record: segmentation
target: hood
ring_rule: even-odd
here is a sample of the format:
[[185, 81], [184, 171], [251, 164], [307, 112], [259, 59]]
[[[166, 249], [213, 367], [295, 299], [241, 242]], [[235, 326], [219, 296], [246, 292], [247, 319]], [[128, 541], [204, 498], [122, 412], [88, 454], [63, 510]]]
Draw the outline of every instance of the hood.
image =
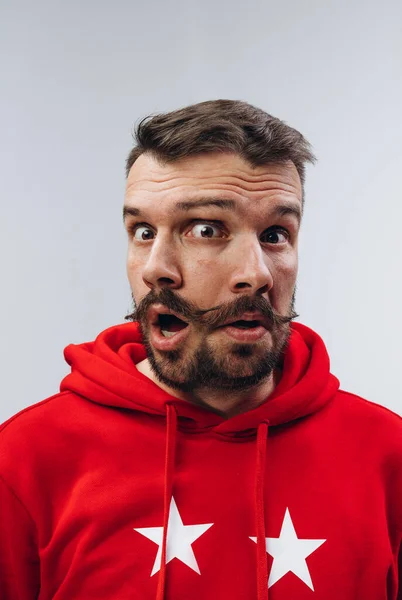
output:
[[156, 600], [166, 600], [166, 563], [168, 539], [167, 535], [171, 502], [175, 477], [177, 436], [177, 430], [205, 430], [213, 428], [214, 435], [225, 436], [228, 441], [241, 437], [254, 439], [256, 447], [255, 462], [254, 508], [255, 514], [257, 554], [256, 565], [257, 600], [269, 599], [266, 541], [264, 485], [268, 432], [269, 427], [286, 423], [317, 411], [330, 402], [339, 387], [339, 380], [329, 372], [329, 359], [324, 343], [318, 335], [306, 326], [292, 322], [289, 342], [283, 354], [282, 377], [275, 389], [260, 406], [243, 414], [227, 419], [208, 410], [170, 395], [136, 369], [136, 364], [147, 357], [137, 321], [111, 327], [99, 334], [95, 341], [77, 345], [71, 344], [64, 349], [64, 356], [72, 371], [61, 382], [60, 391], [70, 391], [99, 404], [145, 412], [166, 420], [166, 440], [163, 497], [163, 534], [161, 550], [161, 561]]
[[237, 435], [255, 430], [262, 421], [269, 422], [270, 426], [284, 424], [317, 411], [330, 401], [339, 387], [339, 380], [331, 374], [329, 357], [323, 341], [317, 333], [301, 323], [292, 322], [289, 342], [284, 352], [282, 377], [275, 389], [260, 406], [243, 414], [228, 419], [169, 394], [136, 369], [136, 364], [147, 357], [137, 321], [113, 326], [101, 332], [94, 341], [78, 344], [70, 344], [64, 350], [65, 361], [71, 366], [71, 372], [61, 381], [60, 391], [71, 391], [89, 400], [103, 405], [140, 411], [166, 417], [167, 405], [174, 404], [180, 429], [204, 429], [214, 427], [216, 431], [224, 435]]

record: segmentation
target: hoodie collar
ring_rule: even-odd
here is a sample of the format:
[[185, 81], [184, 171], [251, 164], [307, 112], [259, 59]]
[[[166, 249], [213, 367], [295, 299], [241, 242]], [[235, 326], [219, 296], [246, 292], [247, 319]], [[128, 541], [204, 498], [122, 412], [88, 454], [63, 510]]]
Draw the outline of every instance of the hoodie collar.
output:
[[113, 326], [101, 332], [94, 341], [77, 344], [69, 344], [64, 350], [65, 361], [71, 366], [71, 372], [61, 381], [60, 390], [73, 392], [93, 402], [108, 406], [125, 408], [165, 417], [167, 403], [174, 403], [177, 412], [179, 429], [198, 430], [213, 428], [218, 433], [231, 436], [255, 430], [262, 421], [269, 421], [270, 425], [284, 424], [317, 411], [331, 400], [339, 387], [339, 380], [331, 374], [329, 357], [323, 341], [317, 333], [301, 323], [290, 323], [291, 333], [284, 355], [281, 381], [263, 404], [247, 412], [228, 419], [169, 394], [136, 368], [136, 364], [146, 358], [146, 353], [137, 321]]

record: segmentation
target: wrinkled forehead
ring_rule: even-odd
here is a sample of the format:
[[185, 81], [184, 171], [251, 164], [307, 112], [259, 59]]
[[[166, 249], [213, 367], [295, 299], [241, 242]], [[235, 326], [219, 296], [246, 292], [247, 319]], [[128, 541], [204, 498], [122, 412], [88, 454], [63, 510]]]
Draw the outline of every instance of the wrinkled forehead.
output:
[[189, 157], [167, 164], [162, 164], [152, 156], [144, 153], [134, 163], [128, 175], [126, 186], [126, 200], [141, 196], [156, 195], [160, 196], [163, 192], [175, 193], [179, 195], [200, 190], [204, 192], [208, 190], [216, 192], [220, 190], [229, 191], [242, 196], [259, 196], [276, 191], [291, 195], [301, 202], [302, 198], [302, 188], [300, 178], [295, 165], [289, 161], [285, 163], [271, 163], [263, 166], [253, 167], [238, 155], [230, 153], [211, 153]]

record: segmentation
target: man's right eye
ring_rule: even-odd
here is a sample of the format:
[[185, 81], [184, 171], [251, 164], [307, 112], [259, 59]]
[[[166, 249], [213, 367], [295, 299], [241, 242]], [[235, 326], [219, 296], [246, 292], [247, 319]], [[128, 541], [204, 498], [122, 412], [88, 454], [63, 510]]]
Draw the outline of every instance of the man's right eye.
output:
[[142, 241], [146, 241], [153, 238], [149, 236], [154, 234], [152, 230], [148, 225], [139, 223], [140, 224], [134, 224], [131, 228], [130, 226], [130, 230], [133, 234], [135, 240]]

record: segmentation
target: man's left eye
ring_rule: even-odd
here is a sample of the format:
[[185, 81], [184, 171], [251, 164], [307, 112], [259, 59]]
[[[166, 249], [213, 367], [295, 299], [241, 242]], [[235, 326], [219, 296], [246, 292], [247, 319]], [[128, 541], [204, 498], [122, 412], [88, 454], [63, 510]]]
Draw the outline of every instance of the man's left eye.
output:
[[[199, 232], [201, 238], [210, 239], [212, 238], [214, 229], [222, 234], [222, 230], [218, 225], [206, 222], [199, 223], [197, 223], [191, 228], [191, 232], [195, 230]], [[199, 237], [194, 235], [190, 237]]]
[[268, 230], [261, 235], [265, 236], [270, 237], [272, 238], [263, 243], [271, 243], [276, 245], [282, 242], [275, 241], [275, 237], [276, 238], [281, 235], [285, 237], [284, 242], [288, 241], [290, 236], [289, 232], [285, 229], [280, 227], [275, 227], [277, 228], [272, 228]]
[[[193, 225], [190, 231], [197, 232], [190, 237], [202, 239], [220, 239], [221, 236], [214, 235], [214, 231], [221, 234], [224, 232], [221, 227], [215, 223], [211, 223], [207, 221], [205, 222], [199, 222]], [[279, 227], [272, 227], [262, 234], [262, 238], [264, 236], [269, 239], [261, 240], [264, 243], [268, 243], [276, 245], [287, 242], [291, 236], [285, 228]], [[283, 239], [281, 241], [281, 235]]]

